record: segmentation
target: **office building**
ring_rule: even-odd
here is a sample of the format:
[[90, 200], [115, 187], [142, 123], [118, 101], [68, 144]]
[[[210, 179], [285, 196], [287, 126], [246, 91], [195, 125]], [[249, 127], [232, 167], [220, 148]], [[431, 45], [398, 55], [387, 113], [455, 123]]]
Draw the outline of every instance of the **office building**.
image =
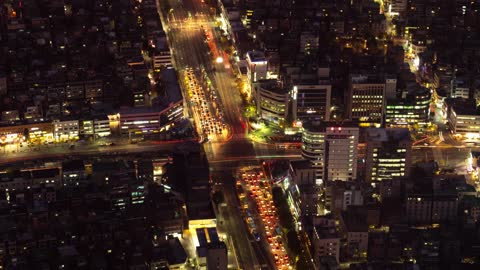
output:
[[475, 100], [471, 99], [465, 100], [467, 99], [456, 98], [458, 99], [450, 100], [446, 100], [447, 108], [447, 114], [448, 124], [450, 128], [453, 133], [462, 137], [468, 140], [480, 140], [480, 114], [475, 102]]
[[259, 51], [249, 51], [246, 56], [248, 73], [247, 74], [248, 81], [252, 84], [258, 82], [258, 81], [267, 79], [267, 74], [268, 62], [266, 58], [264, 53]]
[[55, 120], [54, 122], [53, 120], [54, 132], [54, 136], [57, 141], [78, 140], [80, 131], [79, 125], [79, 121], [77, 120], [69, 120], [65, 121]]
[[84, 120], [80, 122], [80, 135], [84, 136], [91, 136], [95, 138], [108, 136], [111, 134], [110, 123], [110, 122], [107, 116], [106, 116], [102, 118], [98, 118], [90, 120]]
[[357, 163], [359, 128], [355, 126], [350, 122], [339, 123], [316, 121], [311, 121], [303, 125], [302, 142], [302, 156], [311, 161], [312, 165], [315, 169], [316, 177], [316, 184], [319, 185], [327, 181], [341, 180], [342, 181], [350, 181], [356, 179], [357, 173]]
[[331, 93], [331, 84], [327, 81], [320, 81], [316, 80], [310, 81], [303, 80], [297, 84], [294, 84], [291, 91], [292, 103], [292, 113], [294, 121], [306, 122], [312, 119], [320, 119], [324, 121], [330, 121]]
[[[373, 76], [359, 75], [350, 75], [349, 90], [347, 96], [347, 110], [348, 118], [354, 120], [358, 120], [361, 127], [380, 127], [383, 122], [386, 99], [386, 92], [387, 84], [385, 78]], [[396, 81], [389, 80], [389, 84], [396, 84]], [[393, 86], [388, 85], [388, 89]]]
[[173, 122], [183, 117], [183, 102], [181, 101], [176, 104], [171, 104], [171, 106], [164, 109], [160, 107], [127, 108], [120, 111], [120, 119], [121, 133], [123, 134], [134, 133], [145, 134], [161, 132], [168, 129]]
[[452, 98], [461, 98], [468, 99], [470, 95], [470, 86], [468, 82], [468, 78], [466, 78], [456, 77], [452, 79], [451, 84], [451, 92], [450, 94]]
[[412, 141], [410, 137], [410, 133], [408, 129], [404, 128], [386, 129], [385, 128], [377, 129], [371, 128], [366, 131], [366, 140], [365, 171], [366, 169], [365, 177], [367, 182], [376, 181], [381, 181], [389, 179], [393, 179], [399, 177], [408, 177], [410, 172], [411, 164], [411, 153]]
[[7, 94], [7, 78], [5, 74], [1, 70], [0, 73], [0, 95], [3, 95]]
[[270, 123], [283, 127], [288, 114], [289, 102], [289, 95], [288, 91], [279, 81], [275, 80], [266, 80], [255, 84], [254, 89], [254, 97], [258, 115], [262, 119]]
[[429, 116], [431, 99], [431, 92], [427, 89], [419, 86], [411, 88], [409, 91], [403, 91], [400, 98], [387, 99], [386, 106], [385, 123], [386, 127], [407, 127], [414, 124], [423, 125], [427, 124]]

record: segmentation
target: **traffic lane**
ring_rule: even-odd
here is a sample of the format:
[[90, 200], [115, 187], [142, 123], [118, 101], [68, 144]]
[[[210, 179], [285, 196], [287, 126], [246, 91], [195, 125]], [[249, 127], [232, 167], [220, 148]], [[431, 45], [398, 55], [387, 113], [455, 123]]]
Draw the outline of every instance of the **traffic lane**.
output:
[[153, 152], [160, 154], [170, 154], [178, 146], [184, 143], [184, 141], [177, 141], [173, 142], [167, 142], [160, 144], [153, 144], [143, 145], [139, 144], [119, 145], [104, 147], [77, 147], [73, 149], [63, 148], [51, 148], [40, 151], [16, 153], [9, 155], [4, 155], [0, 160], [0, 164], [6, 164], [14, 162], [18, 162], [31, 160], [42, 159], [63, 158], [67, 157], [101, 155], [103, 154], [108, 155], [114, 155], [133, 154]]
[[224, 67], [219, 67], [215, 73], [214, 77], [218, 86], [220, 96], [224, 102], [224, 106], [228, 109], [225, 115], [225, 119], [230, 125], [234, 134], [240, 135], [246, 137], [247, 135], [248, 124], [246, 122], [243, 116], [243, 111], [241, 108], [242, 104], [242, 100], [240, 96], [240, 91], [237, 86], [234, 80], [230, 74], [226, 72]]
[[[268, 213], [264, 211], [273, 210], [273, 201], [271, 199], [270, 187], [267, 180], [265, 180], [265, 174], [259, 176], [260, 170], [254, 170], [250, 171], [245, 171], [245, 177], [242, 181], [245, 185], [248, 194], [249, 208], [253, 215], [256, 225], [257, 232], [262, 236], [260, 240], [257, 244], [261, 247], [259, 251], [263, 256], [266, 265], [268, 265], [270, 269], [276, 269], [278, 265], [275, 261], [275, 256], [283, 257], [282, 251], [275, 251], [272, 249], [268, 239], [270, 233], [272, 240], [275, 236], [274, 229], [278, 224], [278, 220], [275, 214], [273, 213], [267, 217], [267, 215], [263, 219], [262, 214], [266, 214]], [[263, 187], [259, 186], [262, 181], [266, 185]], [[247, 176], [253, 172], [254, 176]], [[265, 208], [266, 207], [272, 207], [272, 209]], [[264, 205], [262, 209], [260, 205]], [[269, 227], [267, 229], [267, 222]], [[243, 173], [241, 177], [244, 177]]]
[[230, 218], [229, 221], [231, 225], [229, 231], [236, 241], [233, 242], [237, 244], [237, 254], [241, 259], [246, 270], [247, 269], [254, 269], [256, 264], [258, 266], [257, 258], [251, 247], [250, 240], [248, 236], [249, 234], [247, 230], [246, 225], [239, 211], [240, 205], [237, 199], [235, 188], [235, 180], [232, 174], [233, 171], [223, 170], [222, 171], [214, 172], [213, 175], [214, 179], [219, 179], [223, 186], [224, 195], [227, 205]]
[[[289, 156], [296, 155], [300, 156], [302, 150], [298, 149], [277, 149], [275, 145], [253, 142], [245, 138], [237, 138], [224, 143], [205, 143], [210, 145], [214, 149], [213, 153], [214, 152], [218, 158], [219, 156], [228, 157], [255, 156], [277, 156], [282, 155]], [[275, 157], [269, 158], [274, 159]], [[265, 159], [269, 159], [268, 157]]]

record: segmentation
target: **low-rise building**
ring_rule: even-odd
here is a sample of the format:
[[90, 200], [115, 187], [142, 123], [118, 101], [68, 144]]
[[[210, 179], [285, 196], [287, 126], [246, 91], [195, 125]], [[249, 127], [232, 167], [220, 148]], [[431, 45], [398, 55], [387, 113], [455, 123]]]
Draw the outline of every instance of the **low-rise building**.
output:
[[80, 135], [84, 136], [103, 137], [111, 135], [110, 122], [107, 116], [104, 116], [106, 117], [91, 119], [93, 120], [85, 120], [81, 121], [80, 130]]
[[33, 144], [37, 144], [47, 142], [52, 142], [54, 138], [54, 128], [52, 123], [39, 123], [37, 124], [28, 124], [22, 125], [6, 126], [0, 127], [0, 144], [4, 145], [20, 143], [25, 142], [29, 142]]
[[340, 229], [344, 239], [346, 240], [346, 255], [351, 258], [366, 258], [367, 254], [368, 246], [368, 229], [367, 216], [363, 208], [359, 207], [352, 207], [347, 208], [347, 211], [342, 211], [340, 218]]
[[42, 119], [41, 111], [40, 111], [38, 106], [28, 106], [25, 111], [24, 113], [24, 117], [25, 119], [40, 120], [41, 117]]
[[320, 187], [316, 185], [315, 176], [315, 168], [312, 167], [309, 160], [300, 160], [296, 161], [290, 161], [289, 175], [291, 179], [293, 184], [295, 184], [297, 188], [294, 190], [298, 191], [297, 202], [298, 207], [297, 212], [303, 217], [317, 216], [318, 210], [318, 202], [320, 191]]
[[12, 122], [19, 121], [20, 119], [19, 113], [18, 110], [4, 110], [6, 111], [2, 111], [1, 116], [1, 120], [5, 122]]
[[340, 241], [341, 239], [338, 233], [336, 232], [334, 227], [325, 227], [320, 225], [315, 227], [313, 233], [312, 243], [313, 249], [313, 257], [315, 262], [317, 262], [317, 265], [321, 264], [317, 261], [323, 256], [333, 256], [336, 260], [338, 264], [340, 255]]
[[416, 193], [412, 193], [407, 196], [406, 207], [406, 211], [408, 222], [412, 224], [429, 224], [453, 221], [457, 219], [458, 213], [458, 204], [459, 202], [457, 194], [452, 194]]
[[67, 186], [72, 186], [79, 185], [80, 182], [86, 179], [87, 174], [86, 173], [85, 164], [83, 160], [68, 160], [63, 162], [62, 163], [62, 172], [63, 184]]
[[247, 74], [248, 80], [250, 84], [256, 83], [256, 82], [267, 79], [267, 76], [268, 62], [266, 58], [264, 53], [259, 51], [249, 51], [246, 56], [248, 73]]

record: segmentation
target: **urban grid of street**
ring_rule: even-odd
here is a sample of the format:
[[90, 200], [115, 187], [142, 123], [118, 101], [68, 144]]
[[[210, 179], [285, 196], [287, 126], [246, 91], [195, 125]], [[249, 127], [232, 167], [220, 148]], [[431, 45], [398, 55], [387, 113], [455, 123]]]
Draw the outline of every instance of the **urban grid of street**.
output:
[[[302, 157], [298, 149], [278, 149], [274, 146], [269, 144], [250, 141], [247, 136], [246, 122], [242, 115], [240, 92], [230, 71], [221, 63], [215, 63], [208, 51], [208, 47], [204, 42], [203, 28], [210, 28], [214, 34], [216, 43], [218, 37], [213, 29], [214, 21], [209, 8], [199, 1], [191, 0], [180, 1], [176, 0], [167, 0], [171, 9], [162, 14], [168, 14], [167, 18], [162, 18], [168, 37], [174, 59], [174, 65], [179, 72], [188, 67], [196, 69], [205, 68], [218, 92], [223, 108], [225, 120], [230, 127], [231, 136], [229, 141], [210, 141], [204, 144], [204, 148], [207, 154], [214, 180], [222, 184], [226, 204], [221, 207], [222, 226], [228, 233], [236, 252], [238, 262], [242, 269], [253, 269], [264, 268], [269, 269], [270, 262], [263, 254], [262, 247], [250, 238], [245, 224], [238, 207], [235, 188], [235, 174], [242, 168], [250, 166], [258, 166], [262, 160], [273, 159], [297, 159]], [[157, 156], [171, 153], [178, 146], [186, 141], [172, 141], [170, 142], [144, 142], [137, 144], [131, 144], [124, 142], [107, 147], [89, 143], [83, 144], [79, 143], [72, 149], [66, 144], [61, 145], [55, 144], [36, 147], [23, 147], [13, 152], [4, 152], [0, 161], [0, 165], [4, 166], [31, 160], [51, 160], [69, 157], [105, 155], [117, 156], [124, 155], [144, 155]], [[466, 147], [462, 145], [452, 145], [451, 136], [447, 136], [446, 142], [451, 144], [427, 145], [414, 146], [412, 153], [412, 162], [435, 160], [440, 166], [455, 169], [460, 173], [466, 173], [466, 161], [472, 148], [480, 151], [480, 147]], [[181, 84], [185, 83], [180, 76]]]

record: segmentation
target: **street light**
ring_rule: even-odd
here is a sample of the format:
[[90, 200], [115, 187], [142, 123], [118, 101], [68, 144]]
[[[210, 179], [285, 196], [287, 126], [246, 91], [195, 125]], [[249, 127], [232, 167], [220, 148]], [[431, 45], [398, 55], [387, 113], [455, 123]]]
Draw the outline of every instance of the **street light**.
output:
[[224, 59], [223, 58], [219, 56], [219, 57], [216, 58], [216, 63], [220, 64], [223, 63]]

